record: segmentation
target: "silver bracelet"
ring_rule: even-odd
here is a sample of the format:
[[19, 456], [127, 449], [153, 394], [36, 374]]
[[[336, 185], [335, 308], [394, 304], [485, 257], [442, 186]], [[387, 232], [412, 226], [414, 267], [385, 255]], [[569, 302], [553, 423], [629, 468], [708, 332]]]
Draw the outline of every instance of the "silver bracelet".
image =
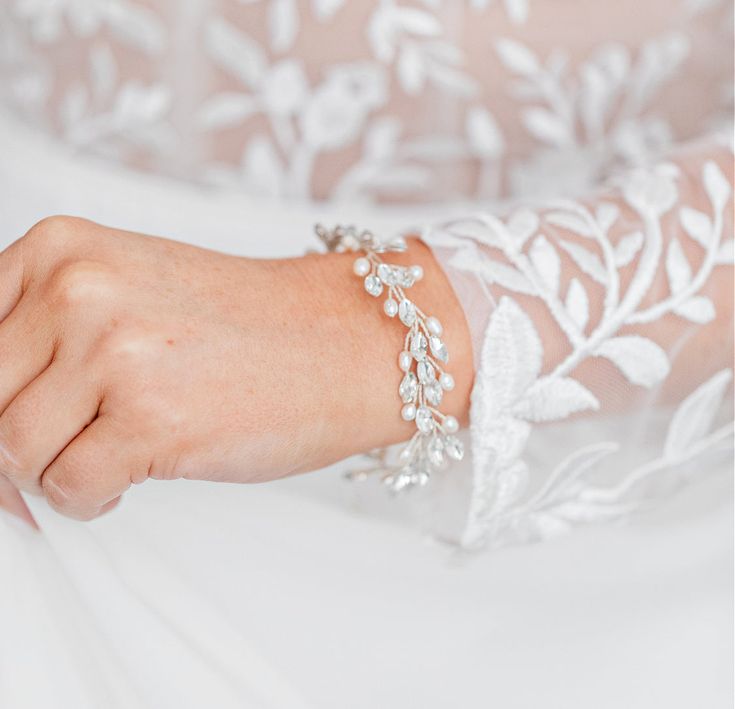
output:
[[315, 232], [330, 252], [365, 252], [354, 261], [353, 272], [364, 281], [364, 289], [373, 297], [387, 296], [383, 303], [383, 310], [388, 317], [397, 317], [407, 328], [403, 348], [398, 357], [399, 368], [405, 373], [397, 391], [402, 402], [401, 417], [406, 421], [414, 421], [417, 430], [399, 454], [397, 465], [381, 467], [384, 484], [394, 491], [425, 485], [434, 471], [444, 466], [447, 460], [460, 461], [464, 455], [463, 443], [455, 436], [459, 428], [457, 418], [438, 411], [444, 392], [454, 389], [454, 378], [443, 368], [449, 357], [445, 343], [441, 339], [443, 327], [437, 318], [426, 315], [413, 301], [406, 297], [405, 291], [423, 277], [423, 269], [417, 265], [406, 267], [388, 264], [380, 256], [389, 252], [401, 253], [407, 250], [405, 239], [398, 237], [384, 243], [368, 231], [359, 231], [351, 226], [337, 226], [330, 230], [316, 224]]

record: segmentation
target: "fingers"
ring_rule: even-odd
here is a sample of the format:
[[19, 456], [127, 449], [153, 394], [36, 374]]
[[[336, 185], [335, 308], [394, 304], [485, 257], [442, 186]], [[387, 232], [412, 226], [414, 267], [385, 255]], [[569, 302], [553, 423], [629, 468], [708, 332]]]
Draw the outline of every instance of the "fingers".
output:
[[18, 518], [22, 520], [32, 527], [38, 530], [38, 527], [32, 515], [17, 489], [4, 476], [0, 474], [0, 509], [3, 509]]
[[12, 310], [20, 299], [22, 292], [23, 270], [21, 250], [21, 241], [16, 241], [0, 253], [0, 322], [4, 319]]
[[20, 391], [38, 376], [49, 364], [53, 356], [54, 344], [49, 321], [43, 319], [43, 310], [30, 295], [25, 295], [8, 316], [0, 324], [0, 402], [0, 411], [4, 410]]
[[40, 479], [43, 472], [59, 454], [96, 416], [100, 400], [100, 393], [89, 375], [78, 367], [72, 369], [63, 361], [55, 361], [17, 395], [0, 415], [0, 473], [4, 473], [18, 488], [36, 494], [42, 494]]
[[127, 437], [119, 425], [109, 416], [99, 416], [71, 442], [45, 471], [41, 480], [43, 491], [52, 507], [61, 513], [79, 520], [89, 520], [101, 514], [116, 504], [116, 499], [130, 486], [133, 479], [140, 479], [146, 477], [148, 465], [142, 453], [140, 444]]

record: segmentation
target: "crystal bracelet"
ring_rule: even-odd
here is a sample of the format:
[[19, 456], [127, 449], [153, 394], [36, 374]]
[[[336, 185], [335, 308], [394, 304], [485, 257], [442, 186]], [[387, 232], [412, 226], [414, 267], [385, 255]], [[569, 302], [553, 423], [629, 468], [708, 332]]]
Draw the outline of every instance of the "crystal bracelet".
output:
[[353, 263], [354, 274], [363, 279], [365, 292], [376, 298], [386, 294], [382, 309], [389, 318], [397, 317], [407, 329], [397, 363], [404, 374], [397, 391], [402, 402], [401, 417], [406, 421], [414, 421], [417, 429], [398, 456], [398, 465], [381, 467], [383, 484], [394, 491], [425, 485], [433, 472], [445, 465], [447, 460], [460, 461], [464, 456], [463, 444], [455, 435], [459, 428], [457, 418], [438, 411], [444, 392], [454, 389], [454, 379], [443, 367], [449, 360], [447, 347], [441, 338], [444, 329], [436, 317], [428, 316], [404, 293], [423, 277], [423, 269], [417, 265], [405, 267], [386, 263], [380, 254], [406, 252], [406, 240], [399, 236], [385, 243], [368, 231], [359, 231], [353, 226], [337, 226], [330, 230], [318, 224], [314, 231], [330, 252], [364, 252]]

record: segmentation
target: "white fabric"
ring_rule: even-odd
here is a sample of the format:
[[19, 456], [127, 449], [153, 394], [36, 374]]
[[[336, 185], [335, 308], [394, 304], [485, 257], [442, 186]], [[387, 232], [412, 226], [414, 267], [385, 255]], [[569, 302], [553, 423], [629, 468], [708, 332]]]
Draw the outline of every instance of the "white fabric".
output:
[[[0, 702], [3, 709], [199, 709], [203, 706], [356, 708], [545, 707], [552, 709], [647, 709], [651, 707], [728, 709], [731, 705], [732, 488], [729, 476], [717, 476], [624, 525], [588, 527], [560, 540], [466, 557], [422, 540], [415, 530], [371, 513], [334, 469], [295, 479], [255, 487], [152, 481], [132, 490], [116, 513], [86, 526], [62, 519], [32, 499], [44, 536], [34, 534], [0, 513]], [[204, 232], [209, 245], [242, 254], [287, 253], [297, 248], [290, 236], [305, 234], [313, 216], [300, 208], [284, 213], [231, 197], [207, 195], [69, 159], [65, 151], [3, 121], [0, 142], [0, 210], [6, 244], [45, 212], [80, 212], [123, 227], [176, 235], [193, 242]]]
[[[0, 98], [9, 111], [67, 146], [31, 136], [4, 118], [0, 128], [0, 206], [6, 243], [48, 213], [72, 212], [114, 225], [256, 256], [301, 253], [312, 222], [348, 221], [386, 231], [420, 224], [456, 287], [476, 341], [477, 380], [473, 396], [471, 461], [432, 486], [435, 497], [390, 505], [367, 490], [346, 492], [335, 471], [258, 488], [174, 484], [146, 485], [108, 518], [84, 527], [59, 519], [34, 502], [45, 536], [30, 536], [2, 517], [0, 568], [10, 570], [0, 585], [0, 701], [3, 707], [375, 706], [723, 707], [731, 705], [730, 588], [730, 481], [714, 474], [731, 466], [730, 375], [727, 277], [732, 278], [732, 160], [712, 134], [713, 125], [732, 116], [732, 6], [720, 0], [623, 0], [603, 5], [575, 0], [381, 0], [353, 4], [340, 0], [9, 0], [0, 7]], [[550, 537], [578, 522], [619, 518], [647, 499], [701, 477], [703, 485], [622, 527], [588, 528], [560, 542], [492, 554], [455, 569], [397, 518], [430, 518], [434, 533], [471, 546]], [[215, 193], [165, 181], [162, 175], [218, 186]], [[287, 210], [252, 197], [292, 198]], [[500, 209], [496, 198], [522, 200], [524, 208]], [[636, 323], [638, 310], [671, 313]], [[588, 343], [599, 321], [607, 327], [594, 348]], [[566, 200], [549, 209], [540, 197]], [[404, 205], [373, 210], [372, 201]]]

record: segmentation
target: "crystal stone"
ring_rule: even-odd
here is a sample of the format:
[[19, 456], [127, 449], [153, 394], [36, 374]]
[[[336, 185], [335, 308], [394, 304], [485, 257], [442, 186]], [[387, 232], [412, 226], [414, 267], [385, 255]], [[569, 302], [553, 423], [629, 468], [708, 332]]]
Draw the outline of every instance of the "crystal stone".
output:
[[424, 395], [429, 403], [434, 406], [439, 406], [441, 402], [443, 394], [443, 391], [440, 385], [437, 381], [433, 381], [424, 386]]
[[416, 425], [419, 431], [425, 434], [430, 433], [434, 428], [434, 421], [432, 413], [426, 406], [420, 406], [417, 410], [415, 418]]
[[385, 284], [391, 286], [396, 285], [397, 281], [397, 274], [391, 266], [387, 264], [380, 264], [377, 269], [377, 274], [380, 280]]
[[417, 372], [419, 381], [423, 384], [426, 385], [432, 384], [435, 380], [435, 371], [433, 365], [425, 360], [419, 362], [417, 366]]
[[399, 305], [399, 317], [403, 324], [410, 328], [416, 320], [416, 312], [415, 305], [409, 300], [404, 298]]
[[400, 285], [404, 288], [409, 288], [415, 284], [415, 278], [409, 269], [404, 269], [400, 275]]
[[422, 333], [418, 332], [411, 338], [410, 352], [417, 361], [422, 361], [426, 359], [428, 345], [425, 337]]
[[444, 446], [440, 436], [433, 436], [429, 442], [427, 448], [427, 456], [432, 465], [439, 466], [444, 462]]
[[382, 293], [383, 289], [383, 284], [377, 276], [373, 275], [368, 275], [365, 279], [364, 283], [365, 289], [371, 296], [378, 297]]
[[448, 352], [445, 344], [437, 336], [431, 336], [429, 339], [430, 348], [433, 355], [442, 362], [446, 363], [448, 360]]
[[408, 372], [404, 377], [399, 387], [399, 393], [403, 402], [407, 403], [415, 401], [418, 390], [418, 381], [416, 375], [412, 372]]
[[[454, 436], [446, 436], [444, 442], [444, 449], [449, 457], [456, 461], [462, 460], [464, 453], [464, 447], [460, 440]], [[418, 420], [418, 413], [417, 418]]]

